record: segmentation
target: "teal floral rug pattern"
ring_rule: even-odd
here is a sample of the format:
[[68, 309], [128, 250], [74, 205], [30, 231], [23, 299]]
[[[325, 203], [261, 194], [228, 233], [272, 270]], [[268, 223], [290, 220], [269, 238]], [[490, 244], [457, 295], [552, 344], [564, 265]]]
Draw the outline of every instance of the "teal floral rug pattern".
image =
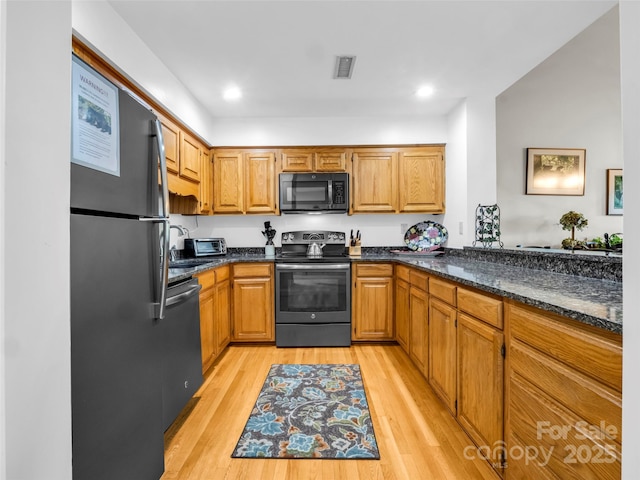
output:
[[376, 459], [380, 458], [360, 371], [360, 366], [356, 364], [273, 364], [232, 456], [236, 458], [287, 458]]

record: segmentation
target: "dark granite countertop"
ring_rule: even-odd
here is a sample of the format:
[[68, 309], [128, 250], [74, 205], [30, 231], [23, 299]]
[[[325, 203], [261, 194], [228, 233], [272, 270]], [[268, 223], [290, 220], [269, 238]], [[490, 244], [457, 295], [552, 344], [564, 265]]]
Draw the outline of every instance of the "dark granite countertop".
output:
[[[351, 258], [352, 262], [388, 261], [412, 266], [447, 279], [571, 318], [581, 322], [621, 334], [622, 330], [622, 282], [594, 278], [563, 273], [555, 273], [533, 268], [529, 268], [491, 261], [482, 261], [471, 257], [447, 253], [437, 256], [398, 255], [382, 249], [369, 252], [363, 251], [363, 257]], [[233, 254], [214, 259], [209, 263], [196, 267], [181, 269], [170, 269], [170, 281], [176, 281], [221, 265], [239, 262], [261, 262], [274, 260], [259, 253]]]

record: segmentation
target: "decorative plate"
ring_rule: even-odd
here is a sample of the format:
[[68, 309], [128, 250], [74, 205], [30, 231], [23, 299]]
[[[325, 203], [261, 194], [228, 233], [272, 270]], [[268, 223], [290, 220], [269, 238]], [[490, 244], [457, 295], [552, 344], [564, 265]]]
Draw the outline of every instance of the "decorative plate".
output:
[[408, 248], [415, 251], [431, 250], [447, 241], [448, 237], [448, 233], [445, 227], [438, 223], [430, 221], [424, 221], [426, 222], [421, 222], [409, 228], [405, 234], [404, 240]]

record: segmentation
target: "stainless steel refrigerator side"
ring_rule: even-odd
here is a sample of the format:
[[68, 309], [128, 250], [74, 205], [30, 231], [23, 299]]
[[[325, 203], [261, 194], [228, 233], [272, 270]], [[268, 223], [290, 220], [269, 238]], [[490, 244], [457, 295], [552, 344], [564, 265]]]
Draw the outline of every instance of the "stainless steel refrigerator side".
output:
[[152, 278], [158, 262], [149, 254], [142, 255], [158, 237], [157, 226], [132, 219], [71, 214], [71, 333], [73, 468], [73, 480], [158, 480], [164, 471], [164, 450], [162, 420], [162, 326], [149, 307], [155, 296]]
[[163, 340], [162, 321], [157, 318], [158, 293], [162, 250], [160, 224], [168, 226], [168, 219], [159, 216], [158, 199], [158, 155], [154, 129], [155, 115], [124, 91], [118, 90], [119, 145], [119, 174], [110, 174], [75, 163], [71, 164], [71, 345], [73, 480], [158, 480], [164, 472], [164, 452], [162, 386], [163, 377], [162, 366]]

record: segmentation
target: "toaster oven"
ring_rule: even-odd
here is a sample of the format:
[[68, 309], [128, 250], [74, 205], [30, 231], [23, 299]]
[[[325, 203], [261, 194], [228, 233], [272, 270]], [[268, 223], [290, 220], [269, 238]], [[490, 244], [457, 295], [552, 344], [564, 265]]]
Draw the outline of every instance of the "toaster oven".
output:
[[184, 245], [185, 257], [195, 257], [227, 255], [227, 249], [224, 238], [189, 238], [184, 240]]

